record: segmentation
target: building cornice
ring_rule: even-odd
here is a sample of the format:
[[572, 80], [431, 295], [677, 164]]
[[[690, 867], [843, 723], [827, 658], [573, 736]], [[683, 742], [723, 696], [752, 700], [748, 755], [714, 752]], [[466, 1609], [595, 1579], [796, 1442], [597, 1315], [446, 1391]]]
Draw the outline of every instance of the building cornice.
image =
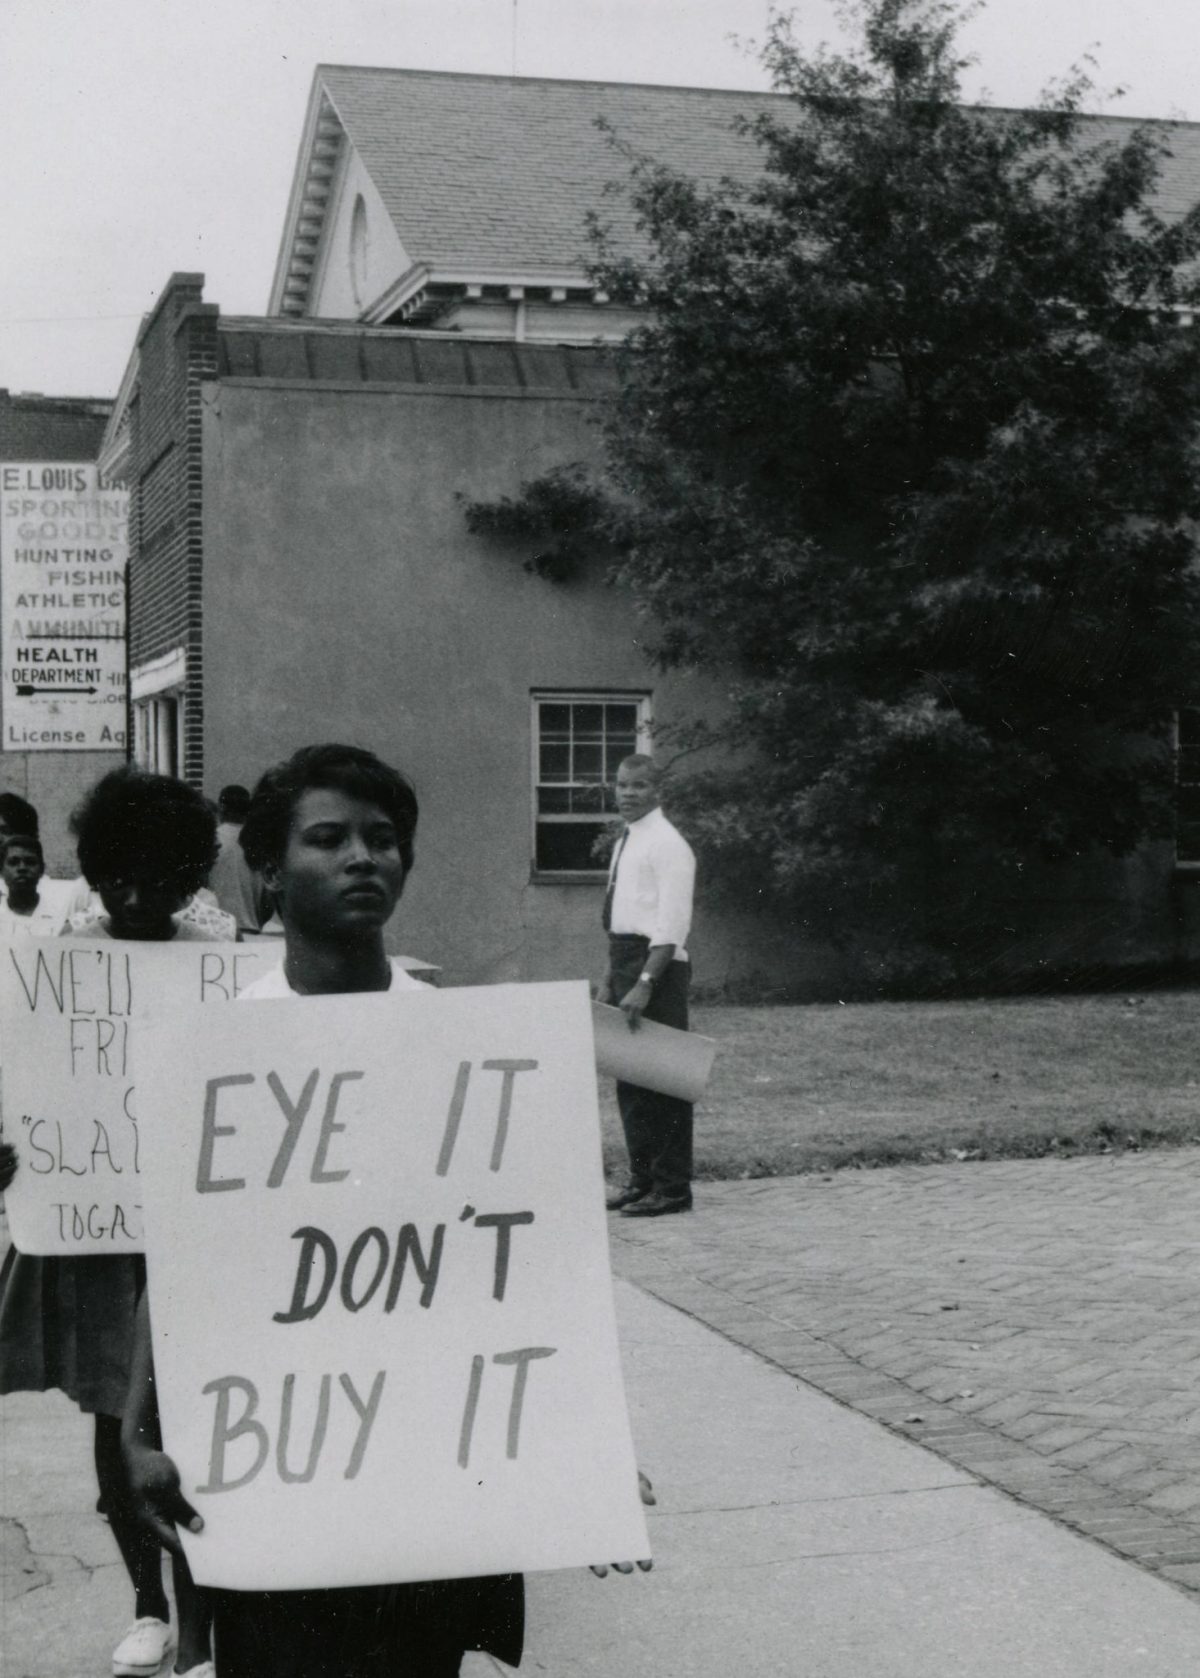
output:
[[517, 303], [535, 300], [554, 305], [568, 304], [602, 307], [609, 303], [608, 294], [594, 284], [584, 270], [492, 270], [457, 267], [435, 268], [419, 262], [398, 278], [361, 314], [363, 323], [375, 325], [390, 323], [429, 325], [454, 302], [475, 303], [486, 301]]
[[267, 311], [271, 315], [303, 316], [307, 312], [312, 285], [340, 158], [347, 142], [344, 126], [323, 84], [319, 67], [315, 74], [298, 155]]
[[169, 652], [130, 669], [130, 697], [134, 702], [180, 688], [186, 683], [187, 667], [187, 655], [185, 649], [178, 647]]
[[99, 473], [110, 482], [128, 485], [131, 446], [130, 405], [137, 386], [140, 369], [140, 354], [136, 343], [127, 361], [120, 385], [101, 443], [97, 461]]

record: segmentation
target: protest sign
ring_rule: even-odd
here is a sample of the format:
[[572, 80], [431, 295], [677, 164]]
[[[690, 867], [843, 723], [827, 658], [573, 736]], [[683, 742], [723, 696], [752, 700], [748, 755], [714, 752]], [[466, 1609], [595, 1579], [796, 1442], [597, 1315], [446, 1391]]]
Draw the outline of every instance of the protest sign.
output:
[[150, 1304], [163, 1438], [206, 1530], [180, 1536], [199, 1583], [241, 1589], [319, 1588], [561, 1567], [648, 1554], [619, 1366], [606, 1236], [592, 1038], [586, 985], [575, 983], [261, 1001], [138, 1022], [137, 1074], [149, 1104], [171, 1103], [174, 1122], [144, 1135]]
[[58, 1256], [142, 1251], [141, 1137], [155, 1115], [169, 1125], [173, 1108], [146, 1106], [132, 1083], [131, 1018], [139, 1003], [152, 996], [171, 1006], [223, 1004], [278, 960], [278, 951], [242, 945], [193, 941], [147, 942], [29, 938], [0, 945], [0, 1082], [5, 1136], [18, 1150], [18, 1172], [5, 1197], [13, 1244], [23, 1253]]

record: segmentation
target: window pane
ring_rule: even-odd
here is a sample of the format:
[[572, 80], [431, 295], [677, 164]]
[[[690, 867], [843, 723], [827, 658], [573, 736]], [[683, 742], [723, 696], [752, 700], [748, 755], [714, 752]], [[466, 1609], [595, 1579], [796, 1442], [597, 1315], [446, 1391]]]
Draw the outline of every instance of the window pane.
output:
[[604, 824], [538, 822], [536, 839], [536, 866], [541, 871], [588, 871], [603, 872], [603, 866], [592, 857], [592, 847]]
[[592, 855], [593, 864], [601, 866], [607, 871], [612, 861], [613, 854], [623, 829], [623, 823], [610, 821], [603, 824], [593, 844]]
[[571, 808], [573, 812], [584, 813], [601, 813], [604, 809], [604, 789], [598, 784], [594, 786], [574, 786], [571, 795]]
[[555, 787], [543, 786], [538, 789], [538, 809], [540, 814], [566, 813], [570, 808], [570, 788], [563, 786]]
[[585, 781], [600, 782], [603, 778], [603, 758], [602, 747], [598, 744], [584, 744], [577, 740], [574, 747], [573, 758], [573, 778], [576, 782]]
[[573, 725], [576, 735], [590, 735], [599, 739], [603, 731], [604, 707], [600, 704], [576, 704], [572, 707], [573, 713]]
[[569, 704], [543, 703], [539, 705], [539, 723], [542, 734], [553, 733], [565, 736], [570, 732], [570, 714], [571, 708]]
[[543, 741], [540, 748], [540, 779], [544, 781], [567, 781], [570, 777], [570, 747], [565, 744], [554, 744]]
[[637, 718], [637, 706], [633, 704], [619, 704], [611, 703], [606, 706], [606, 724], [609, 735], [620, 734], [632, 739], [636, 738]]

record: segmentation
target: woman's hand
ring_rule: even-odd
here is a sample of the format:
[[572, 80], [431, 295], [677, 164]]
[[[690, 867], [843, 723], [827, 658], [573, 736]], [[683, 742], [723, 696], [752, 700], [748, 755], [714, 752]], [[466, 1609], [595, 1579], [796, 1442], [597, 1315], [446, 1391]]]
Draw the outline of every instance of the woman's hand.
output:
[[[656, 1505], [656, 1499], [650, 1479], [642, 1471], [638, 1469], [638, 1487], [642, 1505], [651, 1506]], [[624, 1561], [610, 1564], [615, 1572], [626, 1575], [632, 1574], [635, 1566], [634, 1562]], [[592, 1564], [590, 1570], [599, 1578], [606, 1577], [609, 1571], [609, 1565], [601, 1564]], [[652, 1559], [637, 1560], [636, 1568], [646, 1573], [653, 1568]]]
[[193, 1533], [202, 1532], [204, 1525], [203, 1519], [182, 1496], [180, 1477], [174, 1461], [165, 1452], [126, 1438], [123, 1446], [128, 1478], [131, 1506], [137, 1519], [154, 1533], [160, 1543], [176, 1554], [183, 1552], [175, 1527], [181, 1524]]
[[18, 1162], [15, 1146], [0, 1139], [0, 1192], [6, 1189], [11, 1183], [16, 1173]]

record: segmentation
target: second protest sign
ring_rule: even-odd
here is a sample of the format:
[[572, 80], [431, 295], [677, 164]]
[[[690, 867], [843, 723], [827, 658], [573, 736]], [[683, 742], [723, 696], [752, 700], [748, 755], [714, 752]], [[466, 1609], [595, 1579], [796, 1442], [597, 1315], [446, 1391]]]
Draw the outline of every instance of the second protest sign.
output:
[[0, 1065], [5, 1136], [17, 1149], [18, 1170], [5, 1198], [13, 1242], [22, 1253], [62, 1257], [142, 1251], [141, 1139], [150, 1125], [171, 1118], [171, 1102], [160, 1109], [146, 1104], [133, 1084], [133, 1014], [149, 999], [176, 1010], [224, 1004], [279, 959], [272, 947], [176, 940], [161, 942], [31, 938], [0, 944]]

